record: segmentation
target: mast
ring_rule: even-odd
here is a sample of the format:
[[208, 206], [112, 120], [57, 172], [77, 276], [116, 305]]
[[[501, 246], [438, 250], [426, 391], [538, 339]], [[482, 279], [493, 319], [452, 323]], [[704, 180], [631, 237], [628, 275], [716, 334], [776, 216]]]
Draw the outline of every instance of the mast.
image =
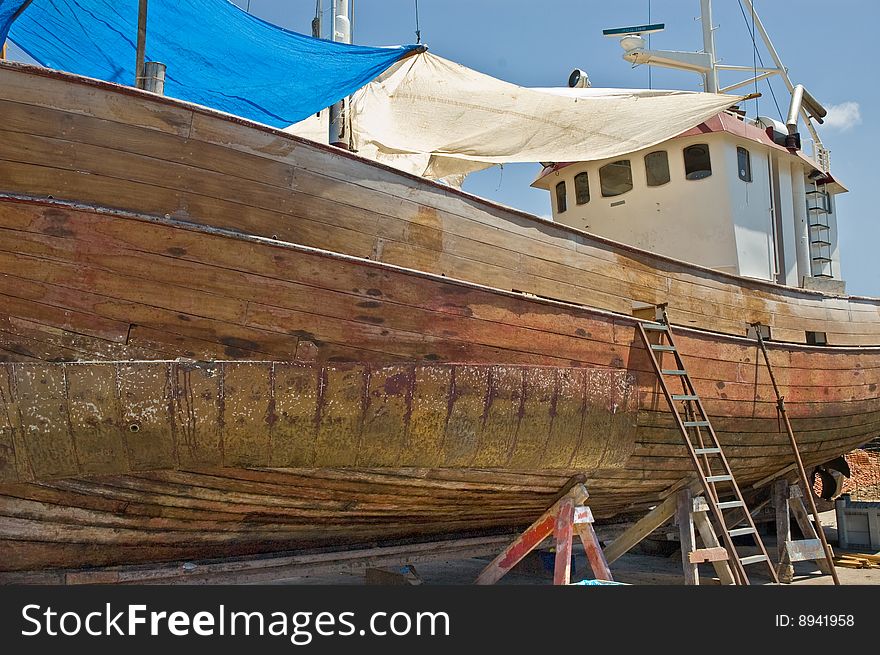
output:
[[[787, 69], [784, 65], [773, 43], [753, 5], [752, 0], [744, 0], [744, 3], [754, 18], [756, 30], [761, 37], [777, 68], [777, 71], [791, 94], [795, 94], [795, 86], [789, 77]], [[806, 126], [818, 148], [824, 149], [821, 139], [811, 120], [810, 116], [802, 106], [799, 112], [804, 120]]]
[[701, 0], [701, 17], [703, 37], [704, 52], [708, 55], [709, 70], [704, 74], [705, 84], [704, 90], [711, 93], [718, 93], [718, 78], [716, 66], [716, 54], [714, 34], [714, 27], [712, 17], [712, 0]]
[[323, 4], [323, 0], [316, 0], [316, 15], [312, 22], [312, 37], [320, 39], [322, 34], [322, 24]]
[[[773, 59], [774, 66], [738, 65], [723, 64], [717, 62], [711, 0], [700, 0], [703, 43], [703, 52], [689, 52], [651, 49], [643, 36], [665, 29], [663, 24], [642, 25], [602, 30], [605, 36], [619, 38], [621, 46], [624, 50], [624, 59], [636, 65], [658, 66], [697, 73], [703, 78], [705, 92], [727, 93], [777, 75], [781, 77], [792, 97], [792, 112], [803, 119], [816, 147], [815, 153], [824, 169], [828, 169], [828, 152], [824, 147], [812, 121], [820, 123], [827, 112], [807, 91], [799, 91], [790, 78], [781, 58], [755, 9], [753, 0], [742, 0], [745, 9], [749, 11], [754, 22], [755, 32], [752, 36], [756, 49], [759, 36]], [[723, 87], [719, 87], [719, 72], [751, 73], [752, 77]]]
[[[330, 107], [329, 126], [329, 144], [340, 148], [347, 149], [349, 140], [347, 118], [348, 98], [344, 98]], [[349, 8], [349, 0], [332, 0], [333, 6], [332, 38], [333, 42], [351, 43], [351, 26]]]
[[135, 78], [135, 86], [143, 89], [145, 54], [145, 49], [147, 25], [147, 20], [148, 0], [139, 0], [137, 37]]

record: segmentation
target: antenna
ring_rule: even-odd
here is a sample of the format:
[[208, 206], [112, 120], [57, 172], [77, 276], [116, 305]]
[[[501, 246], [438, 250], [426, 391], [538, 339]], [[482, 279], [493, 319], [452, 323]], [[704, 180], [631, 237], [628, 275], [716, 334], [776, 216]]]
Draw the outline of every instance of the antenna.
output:
[[658, 23], [656, 24], [650, 24], [618, 28], [606, 29], [602, 32], [604, 36], [620, 36], [637, 35], [657, 33], [665, 29], [665, 23]]
[[[703, 52], [688, 52], [650, 49], [644, 36], [664, 30], [665, 24], [656, 23], [602, 30], [604, 36], [620, 38], [620, 44], [624, 51], [624, 59], [636, 65], [643, 64], [699, 73], [704, 78], [704, 89], [709, 92], [727, 93], [777, 75], [782, 78], [792, 97], [792, 109], [789, 116], [790, 127], [793, 115], [803, 118], [820, 154], [825, 150], [812, 122], [813, 118], [820, 122], [825, 114], [821, 104], [805, 91], [798, 93], [754, 6], [754, 0], [740, 0], [754, 17], [755, 29], [773, 60], [776, 67], [768, 67], [751, 65], [745, 66], [719, 64], [716, 58], [714, 32], [715, 28], [712, 21], [712, 0], [700, 0], [703, 38]], [[735, 72], [751, 74], [748, 79], [721, 88], [718, 79], [719, 72]]]

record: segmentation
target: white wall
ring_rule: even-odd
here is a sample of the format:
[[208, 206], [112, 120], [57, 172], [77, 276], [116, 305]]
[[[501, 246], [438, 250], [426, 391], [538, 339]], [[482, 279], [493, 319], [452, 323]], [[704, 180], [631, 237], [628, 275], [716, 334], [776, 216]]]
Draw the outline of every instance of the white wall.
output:
[[810, 232], [806, 207], [806, 198], [805, 194], [806, 188], [805, 176], [806, 172], [802, 164], [794, 161], [791, 165], [792, 191], [792, 200], [793, 204], [797, 255], [797, 264], [798, 276], [797, 283], [793, 286], [801, 286], [804, 278], [811, 276], [809, 232]]
[[[569, 166], [545, 179], [553, 199], [554, 220], [581, 229], [650, 251], [733, 273], [738, 273], [736, 246], [727, 178], [730, 172], [722, 152], [724, 134], [712, 133], [695, 137], [684, 138], [626, 156], [631, 161], [634, 187], [630, 192], [611, 198], [601, 197], [598, 169], [610, 160]], [[695, 143], [709, 143], [713, 175], [702, 180], [685, 180], [683, 148]], [[671, 181], [663, 186], [647, 188], [644, 155], [655, 150], [667, 150]], [[575, 202], [574, 176], [585, 170], [589, 173], [591, 197], [589, 204], [577, 206]], [[555, 185], [563, 179], [566, 183], [568, 210], [561, 215], [556, 212]]]
[[828, 217], [830, 229], [831, 243], [831, 271], [834, 278], [840, 280], [842, 277], [840, 263], [840, 254], [837, 223], [837, 203], [838, 199], [836, 195], [832, 195], [831, 203], [832, 211]]
[[[555, 221], [650, 251], [727, 272], [799, 287], [805, 274], [810, 275], [811, 255], [805, 241], [809, 236], [803, 179], [807, 169], [801, 161], [782, 151], [733, 134], [715, 132], [675, 140], [626, 156], [631, 161], [634, 190], [612, 198], [602, 198], [598, 170], [612, 160], [574, 164], [541, 179], [536, 185], [550, 189]], [[709, 143], [713, 173], [709, 178], [693, 181], [685, 179], [683, 149], [697, 143]], [[671, 181], [662, 186], [647, 187], [644, 155], [657, 150], [667, 150]], [[576, 206], [574, 176], [587, 170], [590, 181], [591, 200], [587, 205]], [[737, 147], [745, 147], [751, 155], [752, 181], [739, 179]], [[833, 212], [828, 218], [832, 237], [832, 269], [836, 279], [840, 274], [839, 249], [837, 242], [836, 217]], [[555, 185], [561, 181], [566, 181], [567, 211], [558, 215], [555, 198]]]
[[[739, 275], [775, 281], [776, 268], [771, 193], [771, 171], [768, 156], [768, 149], [748, 140], [741, 141], [731, 136], [723, 135], [723, 151], [729, 173], [725, 180], [729, 188], [734, 226]], [[752, 182], [745, 182], [738, 177], [737, 148], [741, 145], [751, 153]]]

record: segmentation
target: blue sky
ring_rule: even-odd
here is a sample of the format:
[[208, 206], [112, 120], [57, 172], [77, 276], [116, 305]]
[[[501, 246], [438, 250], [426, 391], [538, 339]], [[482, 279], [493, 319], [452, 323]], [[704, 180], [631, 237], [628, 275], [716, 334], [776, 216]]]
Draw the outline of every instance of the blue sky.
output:
[[[652, 37], [654, 48], [696, 50], [702, 48], [698, 0], [582, 0], [578, 2], [536, 2], [532, 0], [418, 0], [422, 40], [435, 53], [494, 76], [525, 86], [564, 86], [573, 67], [587, 69], [594, 86], [647, 87], [648, 68], [634, 68], [622, 59], [618, 41], [601, 36], [601, 29], [647, 22], [650, 3], [652, 22], [666, 22], [667, 30]], [[872, 154], [880, 136], [876, 119], [880, 93], [870, 63], [876, 28], [880, 21], [880, 4], [871, 0], [797, 0], [755, 0], [755, 4], [794, 82], [804, 84], [825, 106], [833, 106], [831, 122], [819, 128], [824, 144], [831, 149], [833, 173], [851, 189], [838, 202], [843, 275], [850, 293], [880, 296], [880, 279], [876, 265], [880, 234], [877, 207], [868, 190], [877, 184]], [[354, 41], [372, 46], [415, 42], [415, 0], [355, 0]], [[530, 163], [494, 168], [471, 176], [465, 184], [465, 190], [541, 215], [549, 215], [549, 199], [545, 192], [528, 187], [539, 167]], [[716, 39], [719, 56], [728, 64], [753, 65], [752, 43], [737, 0], [714, 0]], [[250, 0], [250, 11], [261, 18], [299, 32], [309, 33], [316, 0]], [[698, 76], [655, 68], [652, 73], [654, 88], [700, 89]], [[748, 113], [780, 117], [765, 81], [759, 88], [764, 97], [748, 103]], [[789, 97], [780, 79], [773, 83], [782, 113], [787, 109]], [[325, 29], [329, 29], [331, 0], [325, 0]], [[765, 62], [770, 64], [769, 54], [760, 47]], [[736, 77], [722, 77], [722, 83], [737, 81]], [[249, 0], [236, 0], [244, 8]]]

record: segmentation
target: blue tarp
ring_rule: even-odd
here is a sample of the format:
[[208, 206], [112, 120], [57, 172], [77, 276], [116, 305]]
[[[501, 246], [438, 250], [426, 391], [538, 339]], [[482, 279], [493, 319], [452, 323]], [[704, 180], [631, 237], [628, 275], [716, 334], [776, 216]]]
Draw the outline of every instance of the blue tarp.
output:
[[9, 29], [14, 18], [17, 12], [26, 4], [27, 0], [0, 0], [0, 47], [6, 41]]
[[[226, 0], [149, 0], [146, 59], [167, 64], [165, 94], [278, 127], [297, 122], [353, 93], [418, 46], [379, 48], [334, 43], [291, 32], [256, 18]], [[12, 24], [8, 38], [44, 66], [117, 83], [133, 86], [136, 55], [138, 0], [34, 0]], [[0, 0], [0, 37], [8, 23], [25, 0]]]

